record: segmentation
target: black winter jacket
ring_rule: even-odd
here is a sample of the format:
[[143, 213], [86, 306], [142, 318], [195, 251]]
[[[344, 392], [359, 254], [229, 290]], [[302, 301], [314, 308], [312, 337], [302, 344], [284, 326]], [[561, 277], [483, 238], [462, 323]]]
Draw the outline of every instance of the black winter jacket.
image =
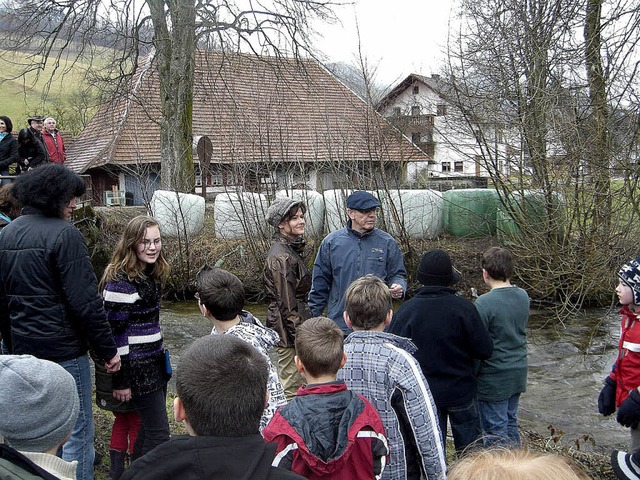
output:
[[476, 370], [479, 360], [489, 358], [493, 349], [491, 338], [474, 305], [464, 298], [456, 295], [453, 289], [441, 286], [426, 286], [419, 289], [412, 299], [403, 303], [394, 315], [388, 332], [411, 339], [418, 349], [414, 356], [419, 363], [430, 387], [436, 406], [440, 408], [460, 406], [468, 403], [476, 396], [477, 390]]
[[18, 143], [16, 139], [9, 132], [0, 142], [0, 171], [8, 170], [9, 166], [19, 161], [18, 148]]
[[243, 437], [189, 437], [185, 436], [174, 437], [168, 442], [162, 444], [131, 464], [130, 468], [122, 475], [121, 480], [133, 479], [140, 480], [303, 480], [303, 477], [286, 470], [270, 466], [275, 456], [276, 444], [265, 444], [261, 435], [257, 434]]
[[101, 360], [109, 360], [117, 354], [116, 346], [106, 319], [86, 245], [81, 233], [70, 223], [60, 218], [49, 217], [33, 207], [24, 207], [22, 215], [5, 227], [0, 234], [0, 327], [3, 339], [10, 340], [10, 350], [15, 354], [30, 354], [40, 358], [58, 362], [79, 357], [87, 353], [89, 344]]
[[[40, 140], [34, 135], [32, 140], [26, 143], [18, 143], [18, 154], [19, 158], [18, 163], [21, 171], [27, 171], [27, 170], [49, 162], [48, 153], [42, 140]], [[24, 159], [28, 159], [28, 164], [25, 163]]]
[[122, 413], [134, 411], [133, 403], [118, 400], [113, 397], [113, 375], [107, 372], [106, 368], [101, 360], [91, 350], [90, 354], [94, 362], [96, 405], [100, 408], [108, 411]]

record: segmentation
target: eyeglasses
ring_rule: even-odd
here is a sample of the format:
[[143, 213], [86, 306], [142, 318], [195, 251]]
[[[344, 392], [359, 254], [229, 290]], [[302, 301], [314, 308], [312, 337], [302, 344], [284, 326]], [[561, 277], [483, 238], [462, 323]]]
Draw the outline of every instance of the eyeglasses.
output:
[[153, 241], [145, 239], [138, 243], [146, 250], [153, 244], [156, 248], [157, 247], [162, 244], [161, 243], [161, 239], [157, 239], [153, 240]]

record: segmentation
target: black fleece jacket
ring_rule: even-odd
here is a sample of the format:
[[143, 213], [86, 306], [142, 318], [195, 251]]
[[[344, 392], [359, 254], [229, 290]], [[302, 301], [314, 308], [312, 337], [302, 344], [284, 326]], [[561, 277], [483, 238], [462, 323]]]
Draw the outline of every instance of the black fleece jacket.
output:
[[474, 305], [464, 298], [456, 295], [453, 289], [441, 286], [426, 286], [419, 289], [411, 300], [404, 302], [393, 317], [388, 332], [411, 339], [418, 349], [414, 356], [418, 361], [428, 382], [437, 407], [442, 408], [461, 406], [471, 401], [477, 391], [476, 369], [478, 360], [489, 358], [493, 350], [491, 338]]

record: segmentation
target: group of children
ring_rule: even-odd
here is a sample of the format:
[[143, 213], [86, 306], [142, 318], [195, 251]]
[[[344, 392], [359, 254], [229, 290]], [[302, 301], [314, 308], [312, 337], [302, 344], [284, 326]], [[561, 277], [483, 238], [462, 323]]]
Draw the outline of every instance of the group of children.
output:
[[[198, 306], [213, 325], [211, 335], [197, 340], [182, 354], [176, 370], [177, 396], [174, 402], [174, 419], [184, 422], [188, 436], [172, 438], [132, 463], [128, 470], [114, 474], [119, 478], [298, 479], [446, 479], [445, 440], [448, 416], [455, 427], [451, 411], [435, 401], [429, 384], [438, 385], [437, 374], [422, 365], [411, 338], [420, 338], [410, 317], [400, 309], [397, 335], [388, 331], [393, 318], [392, 300], [388, 285], [370, 274], [353, 281], [345, 295], [344, 321], [354, 331], [346, 339], [334, 321], [323, 317], [310, 318], [297, 329], [295, 343], [295, 366], [306, 382], [294, 399], [287, 403], [276, 369], [269, 359], [269, 352], [278, 342], [277, 335], [244, 310], [244, 289], [238, 277], [220, 268], [203, 268], [196, 277]], [[14, 449], [0, 446], [0, 469], [15, 465], [41, 478], [75, 478], [74, 465], [54, 457], [58, 447], [67, 440], [79, 411], [74, 379], [57, 364], [29, 356], [0, 356], [1, 395], [11, 395], [15, 402], [4, 399], [2, 405], [15, 405], [19, 411], [3, 415], [0, 432]], [[491, 411], [490, 421], [506, 426], [501, 435], [518, 445], [516, 414], [517, 401], [526, 384], [526, 338], [524, 334], [526, 291], [510, 286], [511, 259], [505, 249], [493, 249], [483, 257], [483, 276], [492, 291], [478, 299], [477, 309], [490, 338], [486, 340], [476, 324], [471, 330], [480, 343], [473, 358], [484, 360], [482, 368], [493, 370], [484, 389], [497, 400], [480, 407], [480, 417]], [[622, 267], [617, 291], [623, 314], [620, 353], [599, 398], [599, 411], [607, 416], [618, 408], [618, 421], [632, 430], [631, 453], [614, 451], [612, 461], [618, 478], [640, 478], [640, 389], [640, 327], [636, 326], [640, 308], [640, 263], [636, 260]], [[427, 296], [450, 294], [441, 290], [460, 279], [440, 250], [424, 255], [417, 274]], [[466, 478], [472, 470], [476, 479], [483, 464], [554, 465], [554, 461], [533, 456], [480, 454], [452, 469], [450, 478]], [[567, 478], [588, 478], [571, 466], [559, 461], [554, 471], [567, 470]], [[124, 427], [119, 451], [126, 450], [136, 429]], [[518, 356], [515, 370], [505, 373], [495, 366], [514, 359], [508, 357]], [[119, 414], [120, 420], [140, 424], [135, 415]], [[500, 324], [499, 318], [516, 315], [524, 319]], [[479, 430], [475, 422], [469, 432]]]

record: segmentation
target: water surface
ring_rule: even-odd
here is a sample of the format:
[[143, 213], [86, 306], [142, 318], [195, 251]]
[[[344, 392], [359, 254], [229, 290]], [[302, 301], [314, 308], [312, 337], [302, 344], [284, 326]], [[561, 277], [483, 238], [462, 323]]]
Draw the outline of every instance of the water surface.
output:
[[[615, 415], [605, 418], [597, 413], [597, 398], [604, 379], [616, 357], [620, 318], [616, 309], [610, 310], [591, 310], [580, 313], [562, 326], [554, 325], [545, 315], [535, 314], [531, 317], [528, 330], [529, 348], [529, 371], [527, 392], [521, 396], [520, 413], [521, 426], [545, 437], [550, 437], [549, 425], [562, 432], [561, 443], [575, 447], [577, 441], [582, 449], [588, 451], [609, 452], [613, 447], [626, 449], [629, 435], [628, 430], [615, 422]], [[165, 302], [161, 312], [161, 317], [166, 345], [171, 351], [174, 368], [182, 351], [197, 338], [209, 334], [212, 327], [210, 322], [201, 315], [195, 300], [188, 302]], [[264, 321], [265, 305], [252, 305], [247, 308], [256, 316]], [[171, 388], [175, 388], [172, 380]]]

